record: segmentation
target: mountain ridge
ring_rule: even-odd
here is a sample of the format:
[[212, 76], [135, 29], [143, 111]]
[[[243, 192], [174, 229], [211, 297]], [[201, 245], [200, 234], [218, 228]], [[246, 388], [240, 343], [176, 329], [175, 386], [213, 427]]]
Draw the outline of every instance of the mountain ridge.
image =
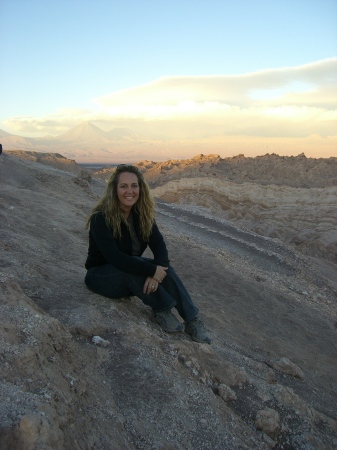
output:
[[[5, 139], [4, 140], [5, 145], [10, 138], [12, 144], [16, 138], [20, 144], [25, 145], [25, 141], [33, 145], [34, 143], [38, 144], [46, 140], [51, 141], [51, 140], [63, 142], [94, 141], [104, 140], [108, 141], [110, 137], [114, 139], [118, 138], [122, 140], [126, 137], [129, 139], [141, 137], [144, 139], [151, 139], [140, 135], [128, 128], [124, 127], [115, 127], [107, 131], [106, 132], [89, 121], [84, 121], [65, 132], [55, 136], [48, 135], [41, 137], [25, 137], [9, 133], [1, 129], [0, 130], [0, 137]], [[50, 142], [51, 146], [54, 143]]]
[[303, 153], [313, 157], [318, 154], [322, 157], [331, 157], [331, 148], [337, 148], [337, 137], [308, 136], [301, 138], [268, 138], [256, 136], [215, 136], [207, 138], [189, 139], [179, 139], [159, 137], [157, 130], [139, 131], [140, 125], [135, 124], [135, 129], [118, 125], [106, 131], [89, 121], [85, 121], [58, 136], [32, 137], [25, 137], [7, 133], [0, 129], [1, 142], [4, 150], [30, 150], [61, 153], [70, 159], [74, 159], [79, 163], [102, 163], [106, 164], [121, 163], [132, 163], [143, 160], [165, 161], [169, 157], [173, 159], [183, 159], [190, 158], [199, 153], [219, 153], [222, 157], [238, 155], [243, 153], [251, 157], [268, 153], [274, 153], [289, 156]]

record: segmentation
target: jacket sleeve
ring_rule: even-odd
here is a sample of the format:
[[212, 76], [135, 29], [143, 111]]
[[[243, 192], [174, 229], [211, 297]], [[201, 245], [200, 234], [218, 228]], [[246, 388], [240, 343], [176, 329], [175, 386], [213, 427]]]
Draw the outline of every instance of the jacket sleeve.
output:
[[111, 264], [122, 271], [127, 273], [148, 276], [154, 276], [156, 269], [156, 265], [145, 260], [140, 259], [127, 254], [119, 249], [117, 242], [113, 237], [112, 231], [107, 227], [103, 214], [95, 214], [91, 220], [90, 227], [90, 232], [95, 243], [97, 249], [101, 254], [107, 263]]
[[169, 263], [168, 253], [165, 241], [155, 221], [154, 223], [150, 239], [148, 244], [153, 254], [156, 264], [161, 266], [168, 267]]

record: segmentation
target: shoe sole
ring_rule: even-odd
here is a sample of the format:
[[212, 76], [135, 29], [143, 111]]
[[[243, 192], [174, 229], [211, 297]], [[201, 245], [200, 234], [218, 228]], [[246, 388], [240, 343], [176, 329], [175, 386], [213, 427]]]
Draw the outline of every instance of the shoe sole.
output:
[[162, 330], [168, 333], [182, 332], [184, 330], [184, 326], [183, 324], [179, 325], [174, 329], [167, 328], [161, 325], [160, 321], [156, 320], [156, 321], [160, 326]]
[[187, 331], [186, 334], [190, 336], [192, 340], [198, 343], [205, 343], [210, 345], [212, 341], [210, 340], [212, 339], [205, 340], [201, 340], [194, 337], [189, 333]]

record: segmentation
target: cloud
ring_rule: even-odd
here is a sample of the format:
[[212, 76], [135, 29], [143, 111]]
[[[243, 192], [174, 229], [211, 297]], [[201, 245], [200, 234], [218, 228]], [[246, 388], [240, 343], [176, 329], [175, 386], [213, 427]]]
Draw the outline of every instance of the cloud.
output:
[[239, 75], [189, 76], [164, 77], [142, 85], [118, 91], [93, 99], [92, 111], [71, 109], [61, 110], [50, 116], [37, 118], [14, 118], [6, 120], [6, 127], [19, 131], [42, 131], [54, 134], [60, 133], [85, 120], [105, 124], [106, 130], [122, 124], [145, 134], [154, 129], [156, 136], [174, 139], [216, 135], [303, 136], [314, 134], [325, 136], [336, 135], [337, 75], [337, 58], [331, 58], [302, 66], [271, 69]]
[[180, 126], [195, 121], [201, 134], [206, 133], [210, 123], [214, 132], [225, 134], [254, 134], [270, 135], [271, 130], [277, 135], [297, 134], [299, 136], [315, 133], [324, 135], [335, 134], [337, 95], [337, 57], [301, 66], [267, 70], [235, 76], [221, 75], [217, 76], [165, 77], [143, 85], [105, 95], [94, 100], [100, 109], [101, 114], [115, 118], [119, 117], [157, 121], [161, 123], [165, 121], [181, 121]]
[[58, 109], [54, 114], [43, 117], [33, 117], [29, 116], [9, 118], [3, 122], [6, 128], [11, 129], [13, 133], [17, 132], [18, 133], [22, 132], [40, 135], [49, 133], [53, 135], [60, 134], [79, 124], [80, 122], [88, 120], [92, 115], [91, 111], [77, 108]]
[[[302, 66], [268, 70], [236, 76], [232, 75], [177, 77], [164, 77], [147, 84], [111, 93], [93, 100], [103, 109], [113, 110], [140, 107], [148, 108], [150, 106], [178, 106], [182, 103], [191, 102], [198, 104], [213, 102], [234, 105], [243, 105], [248, 106], [256, 103], [256, 92], [266, 94], [264, 101], [268, 101], [268, 94], [272, 93], [272, 99], [280, 100], [288, 95], [288, 101], [295, 102], [297, 93], [310, 93], [320, 103], [320, 93], [323, 88], [334, 89], [336, 95], [337, 65], [337, 57]], [[335, 96], [330, 102], [337, 100]]]

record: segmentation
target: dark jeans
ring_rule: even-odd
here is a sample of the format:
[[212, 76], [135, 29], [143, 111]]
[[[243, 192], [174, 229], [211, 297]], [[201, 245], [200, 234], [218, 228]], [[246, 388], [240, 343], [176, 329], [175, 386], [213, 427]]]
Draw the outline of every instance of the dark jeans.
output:
[[111, 265], [107, 264], [102, 266], [89, 269], [85, 277], [85, 283], [88, 288], [98, 294], [110, 298], [117, 298], [129, 296], [137, 296], [147, 305], [151, 307], [154, 313], [171, 309], [174, 306], [182, 318], [187, 322], [195, 318], [198, 314], [198, 309], [194, 304], [188, 292], [179, 277], [170, 265], [167, 271], [167, 275], [159, 285], [157, 291], [149, 294], [142, 293], [146, 277], [139, 275], [130, 274], [123, 272]]

